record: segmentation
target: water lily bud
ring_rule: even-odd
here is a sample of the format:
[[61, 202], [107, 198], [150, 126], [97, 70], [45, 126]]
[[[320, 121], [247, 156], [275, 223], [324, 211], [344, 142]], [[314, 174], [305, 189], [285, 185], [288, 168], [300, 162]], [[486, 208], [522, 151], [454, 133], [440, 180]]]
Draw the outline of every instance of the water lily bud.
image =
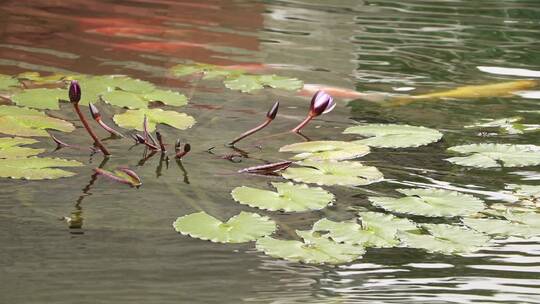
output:
[[81, 97], [81, 90], [80, 86], [76, 80], [72, 80], [74, 81], [71, 81], [69, 89], [69, 96], [70, 102], [74, 103], [78, 103], [80, 101]]
[[276, 116], [278, 112], [279, 105], [279, 101], [278, 101], [276, 102], [275, 102], [271, 109], [267, 112], [267, 118], [271, 120], [275, 119]]
[[98, 120], [101, 118], [101, 114], [99, 112], [98, 108], [91, 103], [89, 103], [89, 107], [91, 115], [92, 115], [93, 119]]
[[191, 145], [188, 143], [187, 142], [184, 146], [184, 149], [183, 149], [185, 153], [189, 152], [191, 149]]
[[335, 103], [332, 97], [324, 91], [320, 90], [315, 93], [311, 101], [310, 112], [310, 116], [314, 117], [323, 114], [327, 113], [333, 110], [336, 104]]

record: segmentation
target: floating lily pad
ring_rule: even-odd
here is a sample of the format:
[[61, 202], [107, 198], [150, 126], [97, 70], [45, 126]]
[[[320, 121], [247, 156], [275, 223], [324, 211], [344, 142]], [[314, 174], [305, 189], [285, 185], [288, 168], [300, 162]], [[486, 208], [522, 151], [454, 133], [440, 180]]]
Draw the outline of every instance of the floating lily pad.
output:
[[271, 234], [276, 230], [276, 226], [275, 222], [266, 217], [261, 216], [255, 213], [242, 212], [231, 218], [225, 223], [203, 212], [199, 212], [177, 218], [173, 225], [176, 231], [182, 234], [197, 238], [214, 242], [227, 243], [240, 243], [252, 241]]
[[471, 195], [465, 194], [455, 191], [440, 189], [426, 189], [417, 188], [413, 189], [397, 189], [397, 191], [407, 196], [401, 198], [387, 197], [369, 197], [368, 199], [375, 205], [389, 211], [400, 213], [426, 216], [431, 217], [439, 217], [437, 216], [448, 217], [470, 215], [479, 212], [485, 208], [483, 201]]
[[181, 77], [201, 73], [203, 74], [203, 79], [211, 79], [219, 77], [228, 77], [232, 75], [237, 75], [246, 73], [241, 69], [231, 69], [209, 64], [195, 63], [197, 64], [180, 64], [172, 67], [171, 71], [174, 76]]
[[67, 99], [68, 95], [67, 91], [62, 89], [56, 89], [38, 88], [36, 89], [30, 89], [19, 92], [12, 96], [12, 101], [20, 106], [24, 106], [41, 109], [50, 109], [55, 110], [59, 109], [59, 99]]
[[113, 119], [115, 123], [124, 128], [129, 128], [143, 131], [143, 123], [144, 117], [146, 114], [148, 121], [148, 131], [154, 131], [156, 127], [156, 124], [165, 124], [178, 129], [183, 130], [190, 128], [195, 122], [194, 118], [186, 114], [173, 111], [165, 111], [157, 108], [155, 109], [148, 109], [128, 110], [124, 113], [115, 115]]
[[313, 161], [330, 160], [342, 160], [358, 158], [367, 154], [371, 151], [368, 146], [352, 142], [336, 141], [311, 141], [307, 142], [297, 143], [281, 147], [279, 151], [282, 152], [304, 152], [294, 156], [292, 159], [297, 160], [309, 160]]
[[431, 234], [418, 234], [406, 232], [398, 232], [398, 237], [407, 247], [423, 249], [429, 252], [447, 254], [470, 253], [478, 250], [487, 244], [490, 239], [489, 237], [481, 233], [462, 227], [443, 224], [424, 224], [423, 227]]
[[39, 72], [35, 72], [29, 71], [31, 72], [24, 72], [17, 75], [17, 78], [26, 80], [30, 80], [36, 84], [43, 84], [56, 83], [60, 82], [64, 80], [69, 80], [73, 79], [77, 77], [77, 75], [68, 75], [59, 73], [55, 73], [47, 76], [42, 76]]
[[104, 80], [107, 81], [108, 86], [113, 89], [122, 89], [120, 90], [136, 93], [149, 93], [155, 90], [155, 85], [147, 81], [132, 78], [125, 76], [104, 76]]
[[514, 195], [518, 197], [521, 204], [526, 205], [532, 206], [540, 208], [540, 186], [530, 185], [507, 184], [505, 189], [511, 190]]
[[44, 113], [37, 110], [14, 106], [0, 105], [0, 133], [11, 135], [24, 136], [49, 136], [45, 129], [52, 129], [65, 132], [71, 132], [76, 128], [70, 123], [60, 119], [49, 117]]
[[465, 218], [461, 220], [465, 225], [477, 231], [487, 234], [507, 237], [510, 236], [516, 236], [529, 238], [535, 236], [540, 236], [540, 215], [538, 214], [531, 213], [526, 216], [532, 216], [530, 220], [520, 218], [519, 216], [512, 221], [498, 219], [484, 218]]
[[464, 127], [467, 128], [497, 128], [501, 129], [503, 133], [512, 134], [521, 134], [533, 131], [540, 130], [540, 125], [534, 124], [523, 124], [518, 122], [524, 118], [518, 117], [508, 117], [510, 118], [494, 119], [483, 119], [483, 121]]
[[239, 90], [242, 92], [247, 93], [267, 87], [276, 88], [286, 90], [292, 90], [292, 91], [300, 89], [303, 87], [303, 82], [295, 78], [290, 78], [273, 75], [239, 75], [239, 76], [227, 78], [224, 82], [224, 85], [228, 88], [234, 90]]
[[101, 98], [107, 103], [115, 106], [122, 107], [130, 109], [136, 109], [147, 108], [148, 102], [139, 95], [137, 94], [125, 91], [116, 90], [114, 91], [106, 92], [101, 95]]
[[298, 231], [297, 229], [296, 233], [303, 238], [303, 242], [292, 240], [283, 240], [267, 237], [259, 239], [256, 244], [256, 248], [261, 251], [270, 256], [296, 262], [301, 262], [311, 264], [339, 264], [351, 262], [359, 258], [365, 253], [365, 249], [361, 246], [339, 243], [320, 235], [316, 234], [311, 231]]
[[325, 235], [337, 242], [360, 245], [367, 247], [393, 247], [399, 245], [400, 241], [397, 238], [397, 231], [406, 231], [417, 230], [418, 228], [414, 223], [406, 219], [396, 217], [392, 215], [373, 212], [360, 212], [361, 224], [358, 224], [356, 220], [341, 222], [336, 222], [326, 219], [322, 219], [315, 223], [312, 230], [322, 233], [327, 232]]
[[343, 133], [346, 134], [356, 134], [370, 138], [359, 140], [356, 142], [370, 146], [384, 148], [399, 148], [416, 147], [429, 144], [438, 141], [442, 138], [443, 134], [436, 130], [420, 126], [416, 126], [392, 124], [367, 124], [347, 128]]
[[456, 146], [447, 149], [450, 151], [465, 154], [470, 154], [472, 155], [461, 157], [454, 157], [446, 159], [448, 161], [459, 165], [483, 168], [502, 167], [517, 167], [537, 165], [540, 164], [540, 146], [528, 145], [496, 144], [487, 143], [485, 144], [476, 144]]
[[10, 76], [6, 75], [0, 74], [0, 89], [1, 91], [6, 90], [19, 85], [19, 84], [18, 80]]
[[77, 161], [53, 158], [30, 157], [30, 158], [0, 159], [0, 177], [19, 179], [37, 180], [46, 179], [54, 179], [63, 177], [67, 177], [75, 175], [75, 173], [56, 168], [59, 167], [76, 167], [83, 166], [83, 164]]
[[39, 142], [33, 139], [16, 137], [13, 138], [7, 137], [3, 138], [0, 138], [0, 158], [17, 158], [22, 157], [22, 158], [30, 156], [36, 155], [45, 151], [44, 149], [39, 149], [24, 147], [19, 147], [22, 145], [27, 145]]
[[240, 203], [262, 209], [273, 211], [282, 210], [288, 212], [294, 211], [297, 212], [311, 210], [319, 210], [324, 208], [334, 200], [334, 195], [318, 187], [309, 187], [306, 185], [297, 185], [290, 183], [271, 183], [276, 188], [277, 192], [248, 187], [244, 186], [235, 188], [232, 192], [233, 199]]
[[352, 162], [344, 161], [340, 162], [332, 161], [322, 161], [318, 162], [312, 161], [304, 161], [297, 163], [303, 167], [301, 168], [289, 168], [282, 173], [283, 177], [299, 182], [310, 183], [314, 183], [320, 185], [343, 185], [352, 186], [365, 185], [382, 180], [384, 175], [376, 168], [369, 166], [364, 166], [357, 162]]
[[[84, 75], [77, 78], [81, 87], [81, 99], [80, 104], [84, 105], [88, 105], [89, 102], [95, 103], [99, 100], [101, 96], [109, 92], [114, 92], [122, 91], [132, 93], [138, 95], [139, 99], [144, 99], [139, 95], [153, 92], [156, 88], [152, 83], [124, 76], [90, 76]], [[125, 99], [120, 100], [116, 99], [110, 103], [118, 102], [121, 106], [125, 106], [126, 102]], [[134, 101], [137, 105], [130, 105], [134, 107], [141, 104]]]
[[182, 106], [187, 104], [188, 100], [186, 96], [180, 93], [172, 91], [162, 90], [156, 90], [149, 93], [144, 94], [143, 97], [146, 100], [151, 102], [154, 101], [158, 101], [171, 106]]

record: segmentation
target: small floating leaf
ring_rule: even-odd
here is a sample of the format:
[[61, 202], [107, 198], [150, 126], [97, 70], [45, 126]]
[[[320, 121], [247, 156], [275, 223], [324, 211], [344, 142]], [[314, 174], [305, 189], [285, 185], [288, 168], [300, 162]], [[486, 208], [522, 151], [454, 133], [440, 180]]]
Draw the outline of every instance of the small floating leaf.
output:
[[186, 96], [180, 93], [172, 91], [162, 90], [156, 90], [149, 93], [143, 94], [143, 98], [150, 102], [154, 101], [158, 101], [171, 106], [180, 106], [187, 105], [188, 101]]
[[67, 90], [57, 89], [38, 88], [36, 89], [30, 89], [19, 92], [12, 96], [13, 102], [20, 106], [24, 106], [41, 109], [48, 109], [55, 110], [59, 109], [59, 99], [67, 99]]
[[57, 167], [78, 167], [84, 165], [78, 161], [52, 158], [31, 157], [31, 158], [0, 159], [0, 177], [4, 177], [18, 179], [38, 180], [45, 179], [54, 179], [63, 177], [67, 177], [75, 175], [75, 173], [56, 168]]
[[367, 154], [370, 152], [370, 148], [364, 145], [352, 142], [336, 141], [312, 141], [306, 142], [292, 144], [281, 147], [279, 151], [282, 152], [304, 152], [294, 156], [292, 160], [309, 160], [313, 161], [330, 160], [342, 160], [358, 158]]
[[264, 84], [260, 83], [258, 77], [253, 75], [241, 75], [224, 81], [224, 85], [228, 88], [232, 90], [238, 90], [244, 93], [248, 93], [255, 90], [264, 89]]
[[540, 125], [532, 124], [525, 124], [517, 123], [523, 119], [520, 117], [508, 117], [510, 118], [494, 119], [482, 119], [484, 121], [473, 124], [474, 125], [465, 126], [465, 128], [500, 128], [504, 133], [511, 134], [522, 134], [526, 132], [535, 131], [540, 129]]
[[368, 199], [375, 205], [389, 211], [400, 213], [426, 216], [431, 217], [436, 217], [440, 216], [447, 217], [470, 215], [478, 212], [484, 209], [483, 201], [471, 195], [465, 194], [455, 191], [440, 189], [426, 189], [416, 188], [414, 189], [397, 189], [397, 191], [407, 196], [402, 198], [386, 197], [369, 197]]
[[314, 234], [312, 231], [298, 231], [297, 229], [296, 233], [303, 238], [303, 242], [292, 240], [281, 240], [268, 237], [259, 239], [256, 244], [256, 248], [261, 251], [270, 256], [296, 262], [301, 262], [311, 264], [339, 264], [351, 262], [359, 258], [365, 253], [365, 249], [361, 246], [338, 243], [327, 238], [327, 237]]
[[291, 90], [293, 91], [301, 89], [303, 86], [303, 82], [295, 78], [291, 78], [283, 77], [275, 75], [247, 75], [239, 75], [235, 77], [229, 77], [224, 81], [224, 85], [228, 88], [234, 90], [239, 90], [246, 93], [261, 89], [265, 87], [269, 87], [286, 90]]
[[414, 223], [406, 219], [396, 217], [392, 215], [373, 212], [360, 212], [359, 215], [361, 218], [361, 226], [356, 220], [341, 222], [336, 222], [326, 219], [322, 219], [315, 223], [312, 230], [321, 232], [328, 231], [325, 235], [337, 242], [360, 245], [367, 247], [393, 247], [399, 245], [400, 241], [397, 238], [397, 231], [406, 231], [417, 230], [418, 228]]
[[165, 110], [154, 108], [156, 109], [148, 109], [128, 110], [124, 113], [115, 115], [113, 119], [115, 123], [124, 128], [130, 128], [143, 131], [143, 125], [144, 116], [146, 115], [148, 119], [148, 131], [154, 131], [156, 127], [156, 124], [165, 124], [178, 129], [183, 130], [190, 128], [195, 122], [194, 118], [186, 114], [173, 111], [163, 111]]
[[36, 155], [45, 151], [44, 149], [37, 149], [24, 147], [20, 147], [20, 145], [26, 145], [39, 142], [33, 139], [16, 137], [12, 138], [7, 137], [3, 138], [0, 138], [0, 158], [22, 158], [30, 156]]
[[179, 233], [204, 240], [209, 240], [213, 242], [228, 243], [240, 243], [252, 241], [271, 234], [276, 230], [276, 226], [275, 222], [266, 217], [253, 213], [243, 212], [231, 218], [225, 223], [203, 212], [199, 212], [177, 218], [173, 225], [174, 229]]
[[49, 136], [45, 129], [52, 129], [65, 132], [70, 132], [75, 129], [73, 125], [66, 121], [48, 116], [44, 113], [37, 110], [14, 106], [0, 105], [0, 133], [11, 135], [24, 136]]
[[66, 79], [70, 79], [76, 76], [72, 75], [68, 75], [57, 73], [52, 74], [47, 76], [42, 76], [39, 72], [35, 72], [29, 71], [31, 72], [24, 72], [17, 75], [17, 78], [22, 79], [29, 80], [35, 83], [36, 84], [42, 84], [57, 83], [61, 81]]
[[231, 69], [209, 64], [195, 63], [197, 64], [180, 64], [172, 67], [171, 71], [174, 76], [181, 77], [190, 75], [198, 73], [202, 73], [204, 79], [211, 79], [219, 77], [228, 77], [232, 75], [236, 75], [245, 73], [245, 71], [240, 69]]
[[456, 146], [449, 148], [449, 151], [473, 155], [462, 157], [454, 157], [446, 159], [448, 161], [459, 165], [483, 168], [500, 167], [518, 167], [536, 165], [540, 164], [540, 146], [528, 145], [496, 144], [486, 143], [484, 144], [476, 144]]
[[352, 186], [365, 185], [382, 180], [384, 175], [376, 168], [369, 166], [364, 166], [357, 162], [352, 162], [344, 161], [340, 162], [332, 161], [323, 161], [319, 162], [309, 161], [298, 162], [299, 165], [306, 167], [298, 168], [289, 168], [282, 173], [283, 177], [299, 182], [310, 183], [314, 183], [320, 185], [345, 185]]
[[518, 197], [521, 204], [527, 205], [531, 205], [536, 207], [540, 207], [540, 186], [527, 185], [511, 184], [507, 184], [506, 189], [512, 190], [514, 195]]
[[137, 94], [125, 91], [114, 90], [116, 91], [105, 92], [101, 95], [102, 99], [107, 103], [115, 106], [122, 107], [130, 109], [136, 109], [147, 108], [148, 102]]
[[155, 85], [149, 82], [124, 76], [105, 76], [107, 82], [107, 86], [113, 89], [117, 88], [126, 91], [136, 93], [149, 93], [155, 90]]
[[311, 210], [321, 210], [334, 200], [334, 195], [318, 187], [309, 187], [306, 185], [297, 185], [290, 183], [271, 183], [276, 188], [277, 192], [253, 188], [244, 186], [235, 188], [231, 193], [235, 201], [249, 206], [272, 211], [282, 210], [288, 212], [292, 211], [297, 212]]
[[530, 215], [537, 217], [536, 222], [534, 220], [528, 221], [519, 218], [514, 218], [514, 221], [486, 218], [465, 218], [461, 220], [465, 225], [477, 231], [490, 235], [505, 236], [516, 236], [529, 238], [531, 237], [540, 235], [540, 215], [532, 213]]
[[292, 91], [296, 91], [303, 88], [303, 82], [300, 80], [295, 78], [291, 78], [280, 76], [275, 75], [263, 75], [259, 76], [259, 82], [266, 86], [273, 88]]
[[437, 130], [419, 126], [402, 125], [394, 124], [367, 124], [347, 128], [343, 133], [346, 134], [358, 134], [362, 136], [371, 137], [357, 141], [358, 143], [381, 148], [397, 148], [416, 147], [429, 144], [437, 141], [441, 139], [443, 134]]
[[19, 84], [18, 80], [10, 76], [6, 75], [0, 74], [0, 89], [1, 91], [6, 90], [19, 85]]
[[431, 234], [417, 234], [406, 232], [398, 232], [398, 236], [407, 247], [423, 249], [429, 252], [447, 254], [468, 253], [476, 251], [487, 244], [490, 238], [485, 235], [463, 227], [455, 226], [444, 224], [424, 224], [423, 227]]

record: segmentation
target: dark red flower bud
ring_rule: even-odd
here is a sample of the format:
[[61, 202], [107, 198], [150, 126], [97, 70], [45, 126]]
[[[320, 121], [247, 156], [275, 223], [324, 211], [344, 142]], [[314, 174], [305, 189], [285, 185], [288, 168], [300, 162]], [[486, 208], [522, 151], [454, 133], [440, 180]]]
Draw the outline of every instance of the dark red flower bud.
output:
[[74, 81], [71, 81], [69, 89], [69, 98], [70, 102], [74, 103], [78, 103], [80, 101], [81, 97], [81, 90], [80, 86], [76, 80], [72, 80]]
[[101, 119], [101, 115], [97, 107], [91, 103], [89, 103], [89, 106], [90, 112], [94, 120], [98, 120]]
[[276, 116], [278, 112], [279, 105], [279, 101], [278, 101], [274, 103], [274, 104], [271, 108], [267, 113], [266, 115], [268, 119], [272, 120], [275, 119]]
[[331, 96], [325, 92], [321, 90], [315, 93], [311, 101], [310, 111], [310, 115], [314, 117], [323, 114], [327, 113], [333, 110], [336, 104]]

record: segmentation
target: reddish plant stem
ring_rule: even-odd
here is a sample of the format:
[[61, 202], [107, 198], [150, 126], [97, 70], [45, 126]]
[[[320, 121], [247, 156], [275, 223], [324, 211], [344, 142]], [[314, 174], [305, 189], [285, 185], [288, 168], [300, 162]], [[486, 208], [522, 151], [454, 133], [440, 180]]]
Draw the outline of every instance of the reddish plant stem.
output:
[[247, 137], [259, 131], [269, 125], [272, 121], [272, 119], [268, 118], [267, 120], [260, 125], [252, 129], [245, 132], [238, 137], [236, 138], [227, 145], [232, 146], [234, 145], [234, 144]]
[[124, 135], [110, 127], [104, 122], [100, 119], [96, 119], [96, 122], [104, 129], [111, 134], [111, 135], [116, 136], [123, 138], [125, 137]]
[[298, 132], [310, 122], [315, 116], [309, 115], [308, 115], [300, 124], [291, 130], [291, 132], [296, 133], [300, 133]]
[[118, 177], [110, 173], [109, 172], [99, 168], [94, 168], [93, 170], [99, 175], [101, 175], [112, 180], [120, 183], [125, 184], [132, 186], [134, 186], [132, 182]]
[[76, 112], [83, 125], [87, 131], [94, 141], [95, 145], [102, 151], [105, 156], [108, 156], [112, 154], [107, 150], [107, 149], [101, 142], [97, 136], [91, 128], [86, 119], [82, 113], [79, 107], [78, 103], [74, 102], [73, 104]]
[[163, 138], [160, 132], [156, 131], [156, 135], [160, 148], [163, 154], [164, 152], [165, 154], [166, 150], [165, 145], [163, 141]]

